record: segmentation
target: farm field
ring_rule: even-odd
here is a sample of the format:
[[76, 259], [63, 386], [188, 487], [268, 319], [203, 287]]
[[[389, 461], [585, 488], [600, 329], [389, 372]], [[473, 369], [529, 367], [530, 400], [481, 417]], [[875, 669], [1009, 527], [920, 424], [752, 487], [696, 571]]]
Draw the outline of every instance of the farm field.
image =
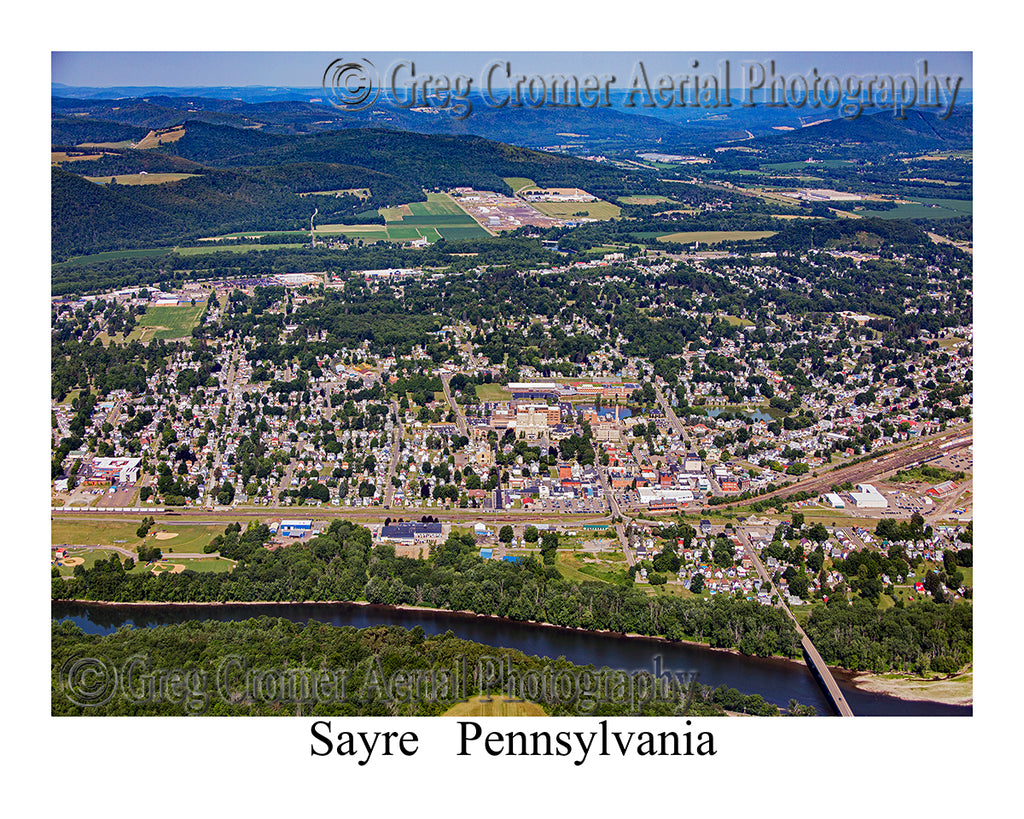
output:
[[54, 269], [67, 265], [77, 263], [88, 263], [123, 259], [165, 255], [172, 252], [173, 248], [166, 247], [162, 248], [153, 248], [134, 250], [110, 251], [74, 257], [67, 262], [53, 264]]
[[457, 703], [441, 716], [462, 717], [476, 717], [497, 716], [504, 717], [527, 716], [548, 716], [540, 705], [525, 700], [521, 702], [506, 700], [502, 693], [495, 693], [487, 701], [482, 694], [472, 697], [466, 702]]
[[114, 142], [84, 142], [74, 146], [77, 148], [86, 148], [118, 150], [133, 147], [133, 142], [130, 140], [123, 140]]
[[553, 217], [563, 219], [573, 219], [580, 213], [586, 213], [587, 218], [600, 219], [607, 219], [618, 218], [622, 212], [620, 207], [605, 201], [600, 200], [592, 202], [531, 202], [530, 204], [540, 212]]
[[92, 161], [101, 159], [105, 154], [101, 152], [99, 153], [82, 153], [70, 154], [64, 151], [51, 151], [51, 164], [60, 164], [64, 162], [87, 161]]
[[317, 233], [342, 235], [350, 239], [362, 239], [366, 241], [409, 241], [424, 237], [429, 242], [435, 242], [442, 238], [452, 240], [484, 238], [490, 235], [482, 228], [446, 193], [427, 193], [427, 202], [415, 202], [391, 208], [383, 208], [379, 211], [387, 224], [341, 225], [321, 225], [316, 228]]
[[130, 185], [138, 185], [159, 184], [178, 181], [196, 176], [196, 174], [180, 173], [139, 173], [137, 174], [126, 174], [111, 176], [93, 177], [87, 176], [83, 178], [98, 184], [110, 184], [113, 179], [117, 184]]
[[257, 250], [269, 250], [301, 247], [304, 243], [307, 247], [309, 242], [283, 243], [261, 243], [226, 244], [228, 245], [212, 244], [207, 246], [174, 248], [177, 254], [183, 256], [194, 256], [222, 252], [242, 253]]
[[181, 138], [185, 133], [185, 128], [183, 124], [166, 129], [156, 130], [151, 130], [135, 147], [140, 150], [154, 148], [166, 143], [174, 142]]
[[309, 196], [333, 196], [352, 195], [364, 199], [370, 196], [370, 190], [366, 188], [354, 188], [352, 189], [345, 189], [305, 192], [302, 192], [297, 195], [304, 197]]
[[676, 203], [676, 200], [661, 196], [653, 195], [632, 195], [626, 196], [618, 197], [617, 201], [624, 204], [646, 205], [663, 203], [672, 204]]
[[858, 215], [886, 219], [942, 219], [968, 216], [973, 213], [973, 200], [926, 198], [922, 197], [908, 204], [900, 204], [895, 209], [882, 211], [868, 210], [857, 211]]
[[146, 342], [153, 339], [168, 340], [188, 337], [205, 309], [205, 303], [201, 302], [194, 305], [148, 305], [146, 312], [139, 320], [138, 326], [129, 336], [128, 341], [137, 339]]
[[760, 166], [764, 170], [778, 171], [807, 170], [812, 170], [816, 167], [831, 168], [841, 168], [855, 165], [854, 161], [846, 160], [827, 159], [812, 162], [800, 161], [767, 164]]
[[658, 240], [664, 242], [676, 242], [680, 243], [695, 242], [710, 244], [725, 241], [735, 241], [759, 239], [765, 238], [775, 235], [776, 231], [690, 231], [659, 235]]

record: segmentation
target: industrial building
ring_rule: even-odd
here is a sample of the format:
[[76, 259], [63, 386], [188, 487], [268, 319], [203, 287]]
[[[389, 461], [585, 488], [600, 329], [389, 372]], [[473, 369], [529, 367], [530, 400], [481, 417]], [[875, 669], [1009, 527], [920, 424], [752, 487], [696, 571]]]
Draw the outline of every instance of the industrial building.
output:
[[298, 538], [310, 533], [312, 530], [312, 520], [282, 520], [279, 529], [279, 533], [285, 537], [294, 537]]
[[888, 501], [872, 484], [857, 484], [857, 492], [850, 492], [849, 495], [855, 507], [859, 509], [866, 508], [888, 508]]
[[89, 467], [89, 473], [85, 480], [85, 484], [108, 484], [131, 485], [137, 482], [141, 466], [141, 458], [100, 457], [94, 458]]
[[428, 523], [413, 521], [388, 524], [382, 527], [380, 533], [380, 539], [394, 542], [400, 544], [411, 544], [438, 543], [443, 540], [443, 526], [440, 522], [434, 523]]

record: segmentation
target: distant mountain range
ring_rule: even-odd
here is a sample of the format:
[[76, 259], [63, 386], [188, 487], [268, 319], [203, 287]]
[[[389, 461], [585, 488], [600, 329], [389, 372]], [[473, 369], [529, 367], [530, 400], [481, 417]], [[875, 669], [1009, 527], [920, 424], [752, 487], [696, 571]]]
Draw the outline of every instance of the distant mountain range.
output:
[[[467, 94], [466, 101], [474, 106], [471, 114], [462, 120], [449, 108], [422, 106], [409, 110], [383, 99], [364, 111], [341, 110], [326, 102], [322, 88], [161, 88], [75, 88], [54, 84], [52, 102], [54, 120], [89, 118], [138, 128], [157, 129], [180, 124], [187, 119], [282, 134], [313, 133], [326, 130], [373, 127], [433, 134], [472, 135], [533, 148], [547, 148], [577, 155], [642, 150], [676, 153], [703, 152], [722, 144], [780, 133], [784, 128], [802, 131], [807, 123], [840, 119], [836, 109], [745, 107], [734, 97], [731, 106], [715, 108], [697, 107], [659, 108], [642, 106], [642, 98], [634, 97], [635, 107], [623, 106], [628, 91], [613, 88], [609, 96], [611, 107], [492, 108], [479, 94]], [[970, 110], [970, 90], [958, 97], [958, 110]]]

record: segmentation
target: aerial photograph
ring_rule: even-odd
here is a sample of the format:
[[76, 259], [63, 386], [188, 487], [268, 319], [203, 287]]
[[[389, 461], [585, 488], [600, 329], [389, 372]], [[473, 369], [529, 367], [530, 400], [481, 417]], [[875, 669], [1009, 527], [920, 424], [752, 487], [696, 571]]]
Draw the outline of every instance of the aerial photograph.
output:
[[303, 717], [303, 754], [331, 755], [349, 717], [646, 717], [655, 731], [695, 723], [679, 756], [714, 754], [709, 731], [738, 717], [973, 717], [974, 509], [973, 57], [972, 52], [610, 52], [352, 51], [331, 52], [52, 52], [50, 56], [50, 715]]

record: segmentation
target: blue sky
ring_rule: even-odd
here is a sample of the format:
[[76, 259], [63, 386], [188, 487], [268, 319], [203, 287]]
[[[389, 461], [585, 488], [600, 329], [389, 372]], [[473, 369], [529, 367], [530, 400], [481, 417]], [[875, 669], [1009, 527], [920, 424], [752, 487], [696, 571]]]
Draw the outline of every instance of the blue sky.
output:
[[468, 52], [350, 52], [52, 52], [51, 59], [52, 81], [68, 85], [96, 87], [127, 86], [207, 87], [212, 86], [262, 86], [319, 87], [327, 65], [336, 58], [369, 59], [382, 74], [399, 59], [414, 59], [418, 74], [462, 74], [476, 79], [493, 60], [509, 60], [514, 74], [577, 73], [612, 74], [626, 82], [640, 59], [649, 73], [691, 73], [694, 59], [699, 63], [699, 71], [715, 72], [720, 61], [729, 60], [734, 86], [742, 82], [745, 63], [774, 61], [777, 74], [818, 72], [837, 75], [914, 74], [919, 60], [927, 60], [930, 74], [963, 77], [963, 88], [973, 88], [971, 52], [697, 52], [693, 51], [665, 52], [518, 52], [514, 51]]

